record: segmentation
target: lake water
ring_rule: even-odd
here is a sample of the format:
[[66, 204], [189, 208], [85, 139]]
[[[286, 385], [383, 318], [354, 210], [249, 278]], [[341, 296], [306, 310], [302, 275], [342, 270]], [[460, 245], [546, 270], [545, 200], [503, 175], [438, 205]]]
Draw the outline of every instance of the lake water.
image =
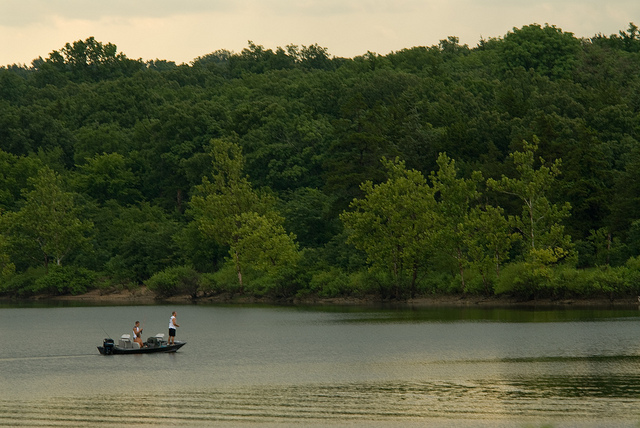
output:
[[[0, 426], [323, 426], [384, 427], [407, 426], [462, 427], [638, 427], [640, 422], [640, 311], [636, 308], [608, 310], [546, 310], [462, 308], [390, 309], [339, 307], [288, 307], [181, 305], [171, 306], [20, 306], [0, 304]], [[178, 311], [178, 339], [188, 343], [176, 354], [101, 356], [96, 349], [104, 337], [129, 333], [136, 319], [144, 325], [143, 337], [166, 332], [172, 309]]]

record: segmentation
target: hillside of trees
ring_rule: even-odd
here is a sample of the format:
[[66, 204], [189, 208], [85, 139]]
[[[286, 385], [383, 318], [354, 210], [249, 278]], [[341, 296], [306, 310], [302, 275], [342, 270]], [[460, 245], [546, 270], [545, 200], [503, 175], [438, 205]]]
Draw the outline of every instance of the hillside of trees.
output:
[[161, 297], [182, 294], [197, 296], [225, 293], [285, 298], [300, 296], [371, 296], [382, 299], [399, 299], [436, 293], [509, 294], [524, 299], [640, 295], [640, 33], [633, 23], [617, 34], [582, 39], [551, 25], [516, 28], [501, 38], [482, 40], [473, 49], [451, 37], [434, 46], [412, 47], [385, 55], [370, 52], [353, 58], [332, 57], [325, 47], [291, 45], [273, 50], [250, 42], [242, 52], [217, 51], [179, 65], [167, 60], [142, 61], [129, 58], [114, 46], [91, 38], [70, 43], [31, 64], [0, 67], [0, 295], [19, 298], [45, 294], [78, 294], [94, 288], [133, 288], [145, 284]]

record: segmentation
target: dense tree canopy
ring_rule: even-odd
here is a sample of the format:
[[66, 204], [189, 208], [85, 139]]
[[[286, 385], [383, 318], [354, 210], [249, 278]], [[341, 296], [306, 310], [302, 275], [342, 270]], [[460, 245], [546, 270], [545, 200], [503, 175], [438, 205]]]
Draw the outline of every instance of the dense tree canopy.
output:
[[[178, 289], [192, 294], [231, 291], [279, 296], [369, 293], [398, 298], [436, 292], [549, 294], [635, 293], [638, 286], [628, 280], [640, 254], [640, 72], [640, 33], [634, 23], [617, 34], [581, 39], [552, 25], [528, 25], [469, 48], [452, 35], [434, 46], [417, 46], [382, 55], [371, 52], [352, 58], [333, 58], [325, 47], [290, 45], [272, 50], [252, 42], [242, 52], [215, 51], [180, 66], [169, 60], [131, 60], [114, 45], [90, 38], [71, 42], [29, 65], [0, 66], [0, 294], [28, 295], [73, 274], [106, 287], [155, 284], [164, 296]], [[589, 273], [604, 270], [623, 280], [611, 285], [589, 280]], [[567, 268], [585, 275], [581, 287], [565, 285]], [[47, 290], [80, 290], [56, 285]]]

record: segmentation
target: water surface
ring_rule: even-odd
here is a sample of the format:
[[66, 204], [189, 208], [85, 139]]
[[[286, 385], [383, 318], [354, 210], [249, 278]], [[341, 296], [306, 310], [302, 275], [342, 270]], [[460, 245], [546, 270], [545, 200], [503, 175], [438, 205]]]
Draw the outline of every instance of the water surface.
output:
[[[0, 426], [111, 426], [124, 424], [142, 426], [328, 426], [360, 426], [527, 427], [548, 425], [558, 427], [638, 426], [640, 419], [640, 312], [638, 308], [618, 309], [527, 310], [468, 308], [388, 309], [338, 307], [182, 306], [0, 306], [3, 323], [0, 333]], [[135, 319], [143, 322], [143, 337], [166, 332], [172, 309], [178, 311], [178, 339], [188, 342], [177, 354], [100, 356], [96, 348], [104, 337], [129, 333]]]

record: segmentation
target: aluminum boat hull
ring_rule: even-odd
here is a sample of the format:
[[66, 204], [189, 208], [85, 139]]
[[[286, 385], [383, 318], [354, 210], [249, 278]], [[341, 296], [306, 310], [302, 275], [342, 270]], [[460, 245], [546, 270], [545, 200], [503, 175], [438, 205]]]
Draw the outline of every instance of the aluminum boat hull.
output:
[[164, 344], [157, 346], [147, 346], [140, 348], [122, 348], [116, 345], [111, 347], [99, 346], [97, 347], [101, 355], [137, 354], [158, 353], [171, 353], [175, 352], [187, 343], [183, 342], [176, 341], [173, 345]]

